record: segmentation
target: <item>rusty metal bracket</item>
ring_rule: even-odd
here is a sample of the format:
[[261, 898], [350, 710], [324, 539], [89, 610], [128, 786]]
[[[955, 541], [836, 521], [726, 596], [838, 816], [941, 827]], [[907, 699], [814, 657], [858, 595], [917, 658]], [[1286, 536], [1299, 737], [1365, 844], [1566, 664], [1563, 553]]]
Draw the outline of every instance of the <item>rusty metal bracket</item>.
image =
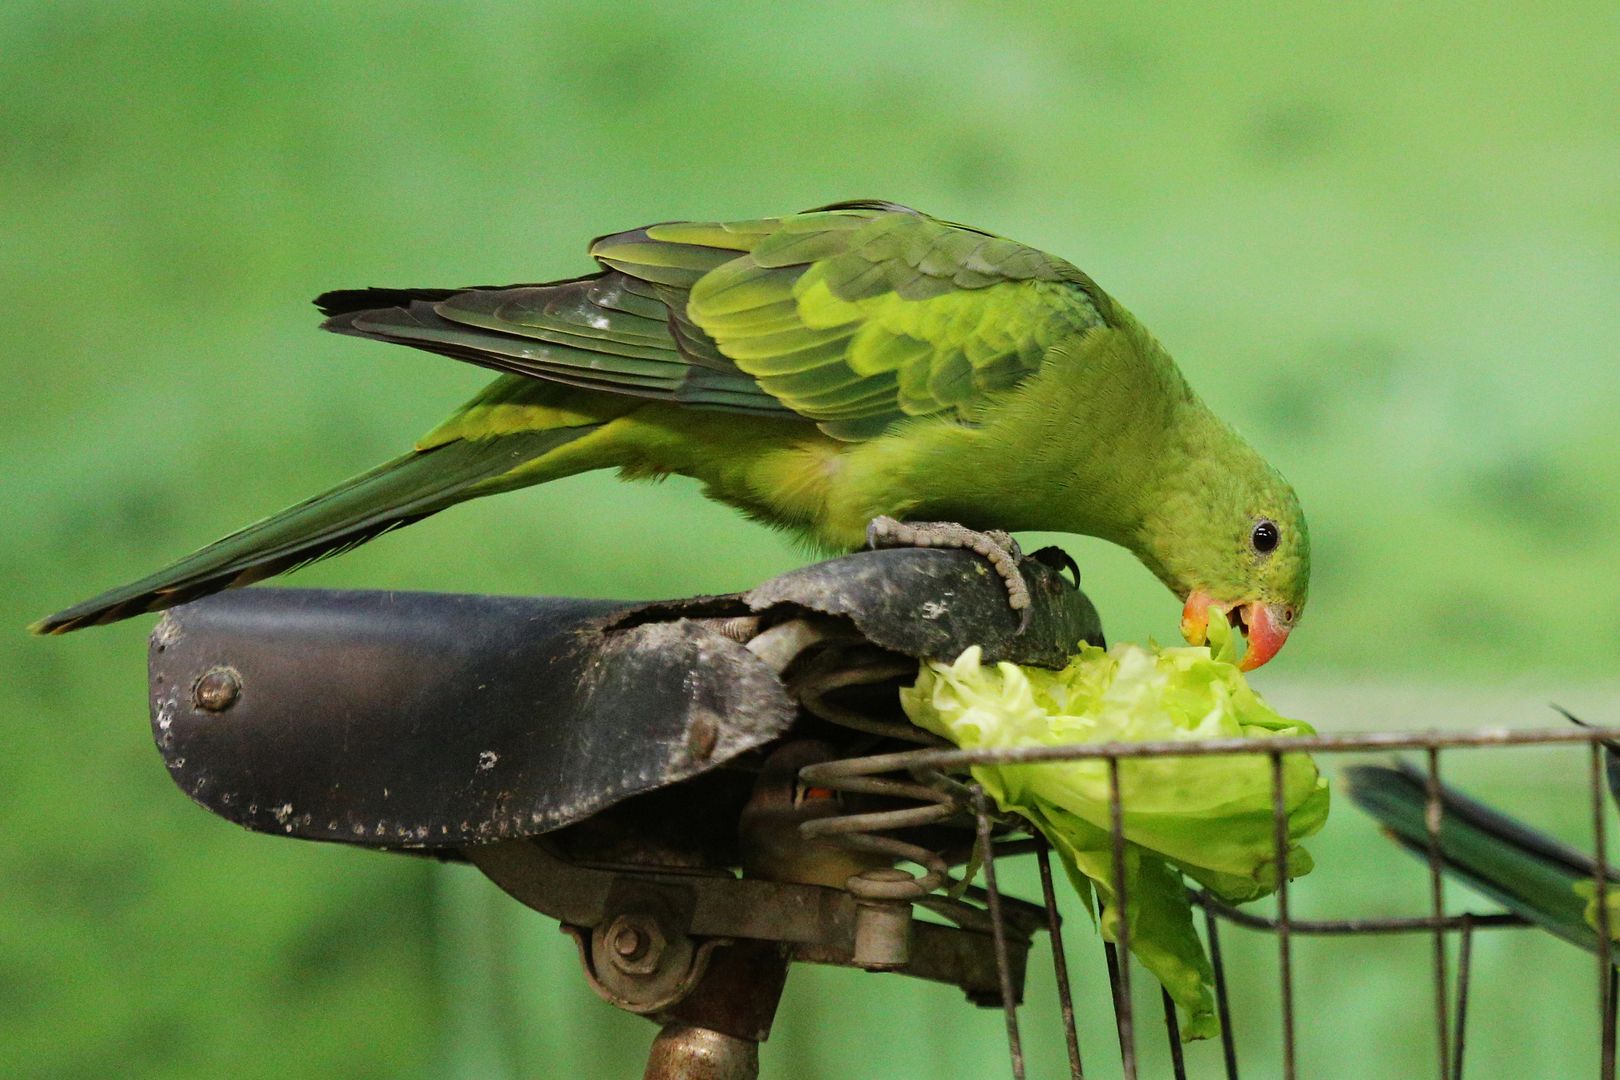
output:
[[[663, 925], [702, 944], [707, 939], [746, 939], [787, 944], [795, 961], [896, 971], [913, 977], [957, 985], [975, 1002], [998, 1003], [1000, 993], [991, 934], [982, 930], [908, 920], [909, 947], [903, 962], [861, 962], [857, 945], [862, 903], [843, 889], [735, 877], [728, 874], [672, 872], [662, 868], [608, 869], [575, 864], [559, 857], [540, 842], [512, 841], [467, 848], [463, 854], [512, 898], [579, 931], [578, 940], [593, 940], [599, 927], [605, 947], [617, 948], [617, 936], [608, 937], [615, 920], [632, 910], [662, 903]], [[1021, 992], [1024, 956], [1030, 944], [1027, 933], [1011, 934], [1016, 980]], [[656, 1011], [669, 1005], [665, 1003], [634, 1011]], [[581, 956], [595, 955], [584, 944]]]

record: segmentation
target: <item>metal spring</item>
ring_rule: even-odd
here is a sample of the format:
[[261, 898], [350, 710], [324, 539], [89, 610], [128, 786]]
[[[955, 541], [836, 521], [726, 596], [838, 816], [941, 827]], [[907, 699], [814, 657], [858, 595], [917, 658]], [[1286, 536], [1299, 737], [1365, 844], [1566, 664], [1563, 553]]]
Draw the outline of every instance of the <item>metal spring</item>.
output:
[[[880, 758], [860, 757], [813, 764], [800, 771], [802, 781], [837, 792], [887, 798], [918, 804], [897, 809], [849, 814], [807, 821], [799, 827], [805, 839], [831, 839], [851, 849], [877, 853], [924, 867], [924, 874], [862, 874], [851, 879], [845, 887], [859, 899], [919, 901], [949, 882], [948, 864], [939, 853], [882, 833], [892, 830], [933, 825], [961, 815], [968, 802], [968, 790], [935, 769], [910, 770], [911, 781], [883, 775], [895, 771]], [[908, 724], [878, 719], [828, 701], [827, 694], [854, 686], [877, 684], [915, 672], [915, 662], [881, 658], [871, 663], [839, 668], [819, 668], [813, 664], [792, 682], [795, 695], [806, 710], [829, 723], [864, 733], [926, 746], [945, 745], [942, 741]]]
[[[921, 876], [904, 871], [856, 876], [845, 887], [860, 899], [911, 901], [962, 927], [990, 933], [987, 890], [950, 876], [949, 867], [972, 861], [977, 844], [959, 851], [937, 852], [881, 833], [892, 830], [974, 819], [972, 789], [934, 768], [905, 769], [911, 780], [884, 775], [897, 772], [889, 754], [842, 759], [810, 765], [800, 770], [802, 781], [838, 792], [908, 801], [921, 805], [811, 820], [799, 826], [805, 838], [830, 838], [853, 849], [875, 852], [925, 868]], [[908, 724], [874, 718], [829, 701], [826, 695], [852, 686], [872, 685], [913, 674], [915, 662], [883, 658], [866, 664], [818, 669], [813, 663], [792, 682], [795, 694], [806, 710], [828, 722], [864, 733], [934, 747], [950, 747], [946, 741]], [[1033, 930], [1049, 921], [1047, 907], [1002, 895], [1003, 919], [1013, 936], [1027, 941]], [[1011, 840], [996, 844], [998, 854], [1012, 854], [1045, 846], [1037, 840]]]

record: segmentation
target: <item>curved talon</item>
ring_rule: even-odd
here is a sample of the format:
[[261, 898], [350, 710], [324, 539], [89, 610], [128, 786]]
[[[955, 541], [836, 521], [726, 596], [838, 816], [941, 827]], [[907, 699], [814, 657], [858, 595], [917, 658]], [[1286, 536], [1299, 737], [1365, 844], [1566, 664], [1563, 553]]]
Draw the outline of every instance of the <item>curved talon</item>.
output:
[[1067, 551], [1056, 545], [1048, 545], [1030, 554], [1030, 558], [1060, 573], [1065, 570], [1069, 571], [1075, 588], [1079, 588], [1081, 584], [1081, 571], [1076, 561]]
[[1028, 629], [1033, 617], [1033, 606], [1028, 586], [1017, 566], [1024, 556], [1018, 544], [1010, 534], [999, 530], [977, 531], [953, 522], [902, 522], [889, 516], [878, 516], [868, 524], [867, 543], [871, 549], [902, 547], [940, 548], [969, 550], [986, 559], [1001, 578], [1007, 590], [1009, 606], [1019, 618], [1016, 634], [1021, 634]]

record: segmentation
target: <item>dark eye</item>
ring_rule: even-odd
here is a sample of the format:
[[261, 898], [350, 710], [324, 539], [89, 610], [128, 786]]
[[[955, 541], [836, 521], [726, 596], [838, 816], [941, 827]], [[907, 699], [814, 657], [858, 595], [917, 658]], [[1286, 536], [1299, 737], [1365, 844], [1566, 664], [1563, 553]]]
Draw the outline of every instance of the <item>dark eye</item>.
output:
[[1280, 535], [1277, 525], [1269, 520], [1262, 520], [1254, 526], [1251, 536], [1251, 544], [1256, 551], [1262, 554], [1270, 553], [1278, 546]]

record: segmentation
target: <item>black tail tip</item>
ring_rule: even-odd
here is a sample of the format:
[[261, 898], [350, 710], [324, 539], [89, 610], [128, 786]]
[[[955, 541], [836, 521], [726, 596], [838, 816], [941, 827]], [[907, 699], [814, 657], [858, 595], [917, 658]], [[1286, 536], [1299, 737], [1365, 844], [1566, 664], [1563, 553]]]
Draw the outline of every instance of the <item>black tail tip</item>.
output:
[[521, 287], [516, 285], [474, 285], [455, 288], [406, 288], [374, 287], [334, 290], [320, 294], [313, 302], [320, 312], [329, 318], [354, 314], [360, 312], [398, 307], [407, 308], [415, 301], [439, 302], [461, 292], [491, 290], [500, 290]]
[[381, 307], [400, 306], [402, 297], [408, 296], [409, 290], [379, 288], [329, 290], [316, 297], [313, 302], [322, 315], [329, 317], [344, 315]]

